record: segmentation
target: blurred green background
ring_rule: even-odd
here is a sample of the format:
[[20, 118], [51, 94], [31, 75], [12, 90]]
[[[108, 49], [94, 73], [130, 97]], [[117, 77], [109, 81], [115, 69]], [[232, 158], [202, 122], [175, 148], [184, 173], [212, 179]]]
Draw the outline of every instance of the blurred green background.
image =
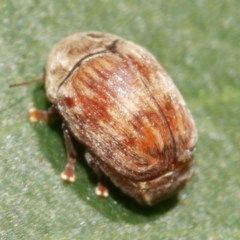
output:
[[[240, 168], [239, 145], [240, 135], [239, 127], [240, 111], [240, 70], [239, 66], [240, 52], [240, 0], [181, 0], [121, 1], [105, 0], [91, 1], [87, 0], [63, 1], [0, 0], [1, 23], [0, 28], [0, 77], [1, 81], [0, 100], [0, 160], [0, 239], [141, 239], [240, 239]], [[83, 154], [80, 154], [76, 183], [71, 185], [65, 184], [58, 178], [67, 158], [59, 124], [40, 123], [35, 125], [28, 123], [27, 112], [30, 107], [46, 109], [49, 105], [46, 101], [43, 87], [41, 83], [32, 84], [27, 86], [9, 89], [9, 84], [33, 80], [42, 77], [45, 60], [52, 46], [63, 37], [76, 32], [94, 30], [110, 32], [131, 40], [145, 47], [156, 56], [178, 86], [194, 116], [198, 127], [199, 139], [195, 159], [195, 175], [189, 184], [179, 195], [151, 208], [140, 207], [132, 200], [120, 193], [118, 189], [110, 187], [111, 197], [105, 200], [97, 198], [94, 194], [94, 189], [97, 179], [85, 163]]]

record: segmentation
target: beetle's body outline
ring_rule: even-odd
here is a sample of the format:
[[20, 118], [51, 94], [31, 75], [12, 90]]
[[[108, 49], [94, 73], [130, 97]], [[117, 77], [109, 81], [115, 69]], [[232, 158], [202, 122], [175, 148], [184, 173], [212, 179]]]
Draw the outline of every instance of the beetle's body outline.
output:
[[145, 49], [131, 42], [111, 34], [95, 32], [78, 33], [65, 38], [55, 45], [48, 58], [46, 65], [45, 83], [47, 96], [62, 117], [68, 130], [81, 142], [87, 146], [86, 159], [98, 175], [107, 175], [122, 191], [136, 199], [140, 204], [151, 205], [172, 195], [183, 187], [192, 174], [192, 160], [197, 138], [197, 132], [193, 118], [175, 84], [154, 57]]

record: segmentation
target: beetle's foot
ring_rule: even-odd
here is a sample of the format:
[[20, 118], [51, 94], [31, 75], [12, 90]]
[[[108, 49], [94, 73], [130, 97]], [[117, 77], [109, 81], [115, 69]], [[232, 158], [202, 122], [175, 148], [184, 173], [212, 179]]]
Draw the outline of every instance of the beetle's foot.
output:
[[49, 115], [47, 111], [43, 111], [35, 109], [36, 108], [33, 108], [29, 109], [29, 118], [30, 122], [31, 122], [35, 123], [43, 120], [47, 120], [49, 117]]
[[67, 164], [67, 165], [64, 170], [61, 174], [61, 179], [67, 182], [75, 182], [76, 176], [75, 178], [74, 167], [71, 165]]
[[109, 196], [108, 190], [102, 183], [98, 183], [97, 187], [95, 189], [95, 193], [97, 196], [105, 198]]
[[56, 105], [53, 104], [47, 111], [43, 111], [33, 108], [29, 109], [29, 118], [30, 122], [31, 122], [35, 123], [40, 121], [54, 119], [59, 116], [58, 114], [58, 110], [56, 106]]

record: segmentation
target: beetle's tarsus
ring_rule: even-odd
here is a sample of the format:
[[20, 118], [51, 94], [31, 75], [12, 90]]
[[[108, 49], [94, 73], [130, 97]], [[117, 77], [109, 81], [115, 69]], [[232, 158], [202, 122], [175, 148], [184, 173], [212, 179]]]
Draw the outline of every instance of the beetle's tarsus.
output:
[[71, 161], [68, 162], [64, 170], [61, 175], [61, 179], [67, 182], [75, 182], [76, 177], [75, 176], [75, 172], [74, 174], [76, 162], [71, 160]]
[[100, 197], [105, 198], [109, 196], [108, 190], [102, 183], [98, 183], [98, 184], [95, 189], [95, 194]]
[[39, 110], [35, 108], [30, 108], [29, 111], [29, 118], [30, 122], [34, 123], [39, 122], [45, 120], [49, 120], [53, 118], [58, 112], [55, 106], [56, 105], [53, 105], [46, 111]]
[[35, 123], [43, 120], [47, 120], [48, 118], [48, 116], [47, 111], [41, 111], [34, 108], [30, 108], [32, 109], [29, 109], [29, 118], [30, 122]]

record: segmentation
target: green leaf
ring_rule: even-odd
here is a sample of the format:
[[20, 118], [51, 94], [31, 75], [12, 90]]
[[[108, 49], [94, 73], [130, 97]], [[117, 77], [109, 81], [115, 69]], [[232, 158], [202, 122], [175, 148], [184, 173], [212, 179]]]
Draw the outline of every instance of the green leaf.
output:
[[[1, 0], [0, 7], [2, 23], [0, 27], [0, 72], [1, 76], [0, 131], [0, 152], [1, 160], [0, 175], [0, 239], [146, 239], [240, 239], [239, 215], [240, 201], [240, 164], [239, 145], [240, 133], [239, 128], [240, 70], [239, 66], [240, 52], [240, 34], [239, 30], [240, 16], [240, 0], [216, 1], [199, 0], [165, 1], [161, 0], [143, 1], [131, 0], [115, 1], [111, 0], [99, 1], [80, 0], [72, 1], [43, 0], [39, 1], [21, 1]], [[77, 167], [77, 181], [73, 184], [64, 184], [59, 176], [66, 162], [66, 154], [61, 131], [59, 124], [44, 122], [36, 125], [29, 123], [27, 115], [28, 109], [32, 107], [46, 109], [49, 105], [46, 100], [43, 85], [39, 83], [10, 89], [9, 84], [34, 80], [42, 77], [45, 60], [53, 44], [65, 36], [76, 32], [94, 30], [110, 32], [131, 40], [145, 47], [154, 54], [171, 76], [182, 93], [195, 118], [199, 133], [199, 140], [194, 162], [195, 174], [189, 184], [179, 195], [151, 208], [141, 207], [114, 187], [110, 187], [110, 197], [106, 199], [99, 199], [93, 194], [97, 180], [90, 168], [85, 163], [83, 150], [79, 149], [79, 163]]]

